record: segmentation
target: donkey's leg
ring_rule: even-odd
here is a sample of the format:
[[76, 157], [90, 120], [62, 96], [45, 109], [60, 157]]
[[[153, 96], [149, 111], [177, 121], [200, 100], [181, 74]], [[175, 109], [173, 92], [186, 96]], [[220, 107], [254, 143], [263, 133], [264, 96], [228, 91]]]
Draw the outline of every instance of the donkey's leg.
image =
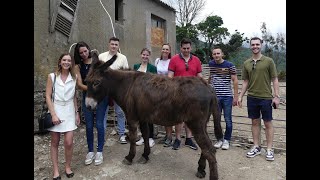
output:
[[205, 169], [206, 167], [206, 159], [203, 154], [202, 152], [199, 160], [198, 163], [198, 170], [196, 174], [196, 176], [200, 178], [204, 178], [206, 175]]
[[132, 121], [134, 120], [129, 121], [129, 118], [127, 118], [128, 122], [129, 135], [130, 149], [129, 153], [122, 162], [125, 164], [130, 165], [132, 164], [132, 161], [135, 156], [136, 152], [136, 145], [137, 129], [138, 121]]
[[143, 156], [139, 158], [138, 163], [145, 164], [149, 159], [149, 157], [148, 157], [150, 153], [149, 136], [149, 127], [147, 122], [140, 122], [140, 127], [143, 139], [144, 139], [144, 151], [142, 155]]
[[210, 180], [217, 180], [218, 178], [217, 163], [215, 155], [216, 151], [209, 137], [207, 132], [206, 127], [207, 126], [205, 120], [202, 122], [197, 121], [191, 122], [187, 122], [187, 126], [189, 127], [192, 132], [197, 143], [201, 149], [202, 152], [200, 158], [198, 162], [198, 170], [196, 174], [196, 176], [200, 178], [204, 178], [206, 174], [205, 171], [205, 167], [206, 167], [204, 158], [208, 160], [209, 167], [210, 171]]

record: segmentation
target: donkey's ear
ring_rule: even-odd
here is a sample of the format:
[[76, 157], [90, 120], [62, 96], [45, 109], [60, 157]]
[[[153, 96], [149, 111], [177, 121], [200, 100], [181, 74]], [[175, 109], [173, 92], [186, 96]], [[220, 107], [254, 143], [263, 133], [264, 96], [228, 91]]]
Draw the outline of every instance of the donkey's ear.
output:
[[92, 50], [91, 53], [92, 63], [94, 64], [99, 61], [98, 55], [99, 55], [98, 51], [96, 50]]
[[117, 57], [116, 53], [114, 56], [113, 54], [113, 56], [110, 60], [106, 61], [103, 65], [103, 68], [101, 69], [106, 69], [111, 65], [113, 64]]

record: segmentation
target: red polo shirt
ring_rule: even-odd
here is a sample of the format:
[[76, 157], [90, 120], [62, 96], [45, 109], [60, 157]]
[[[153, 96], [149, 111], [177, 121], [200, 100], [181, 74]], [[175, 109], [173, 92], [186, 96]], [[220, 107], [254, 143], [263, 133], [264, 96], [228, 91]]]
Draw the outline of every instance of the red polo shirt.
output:
[[186, 68], [185, 61], [181, 54], [177, 54], [172, 57], [171, 58], [168, 68], [168, 70], [174, 72], [174, 76], [197, 76], [197, 74], [202, 72], [202, 69], [201, 62], [198, 57], [194, 56], [195, 55], [190, 55], [190, 58], [188, 62], [188, 65], [189, 67], [187, 71]]

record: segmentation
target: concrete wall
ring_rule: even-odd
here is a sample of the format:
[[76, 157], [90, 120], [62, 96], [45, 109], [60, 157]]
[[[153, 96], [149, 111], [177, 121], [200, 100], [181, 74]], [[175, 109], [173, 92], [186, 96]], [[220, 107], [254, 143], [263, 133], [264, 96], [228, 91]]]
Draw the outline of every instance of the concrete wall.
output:
[[[69, 38], [57, 31], [50, 32], [50, 23], [55, 11], [60, 4], [60, 0], [50, 0], [46, 1], [40, 0], [35, 0], [34, 3], [34, 118], [35, 130], [37, 130], [38, 118], [44, 99], [44, 92], [46, 83], [47, 75], [54, 70], [57, 65], [57, 60], [62, 52], [68, 52], [72, 44], [81, 41], [85, 41], [92, 49], [96, 49], [101, 53], [107, 50], [108, 39], [113, 36], [112, 24], [108, 15], [98, 0], [78, 0], [78, 4], [75, 13], [71, 31]], [[152, 50], [151, 61], [160, 55], [160, 47], [151, 47], [151, 13], [166, 20], [165, 35], [165, 42], [169, 42], [172, 46], [173, 51], [175, 48], [176, 35], [175, 14], [172, 8], [168, 7], [157, 0], [123, 0], [123, 15], [124, 21], [115, 22], [115, 0], [100, 0], [111, 17], [114, 28], [115, 36], [120, 39], [120, 51], [127, 56], [130, 68], [134, 64], [140, 62], [140, 52], [142, 48], [147, 47]], [[71, 52], [73, 55], [73, 45]]]

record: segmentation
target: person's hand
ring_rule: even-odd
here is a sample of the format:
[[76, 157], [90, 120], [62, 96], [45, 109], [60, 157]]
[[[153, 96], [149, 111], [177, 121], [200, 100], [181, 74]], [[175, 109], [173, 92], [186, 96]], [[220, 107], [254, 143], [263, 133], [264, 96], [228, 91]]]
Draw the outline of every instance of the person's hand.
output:
[[238, 96], [234, 96], [233, 101], [233, 106], [237, 106], [238, 102], [237, 104], [238, 100]]
[[238, 107], [241, 108], [242, 108], [242, 99], [243, 98], [239, 97], [237, 103]]
[[56, 113], [55, 115], [52, 115], [52, 123], [55, 125], [57, 125], [61, 123], [63, 121], [59, 121], [61, 120], [57, 117]]
[[272, 104], [275, 104], [276, 109], [275, 107], [276, 110], [279, 106], [280, 102], [280, 98], [278, 97], [274, 97], [272, 100]]
[[76, 114], [76, 125], [79, 126], [80, 124], [80, 116], [78, 111]]

